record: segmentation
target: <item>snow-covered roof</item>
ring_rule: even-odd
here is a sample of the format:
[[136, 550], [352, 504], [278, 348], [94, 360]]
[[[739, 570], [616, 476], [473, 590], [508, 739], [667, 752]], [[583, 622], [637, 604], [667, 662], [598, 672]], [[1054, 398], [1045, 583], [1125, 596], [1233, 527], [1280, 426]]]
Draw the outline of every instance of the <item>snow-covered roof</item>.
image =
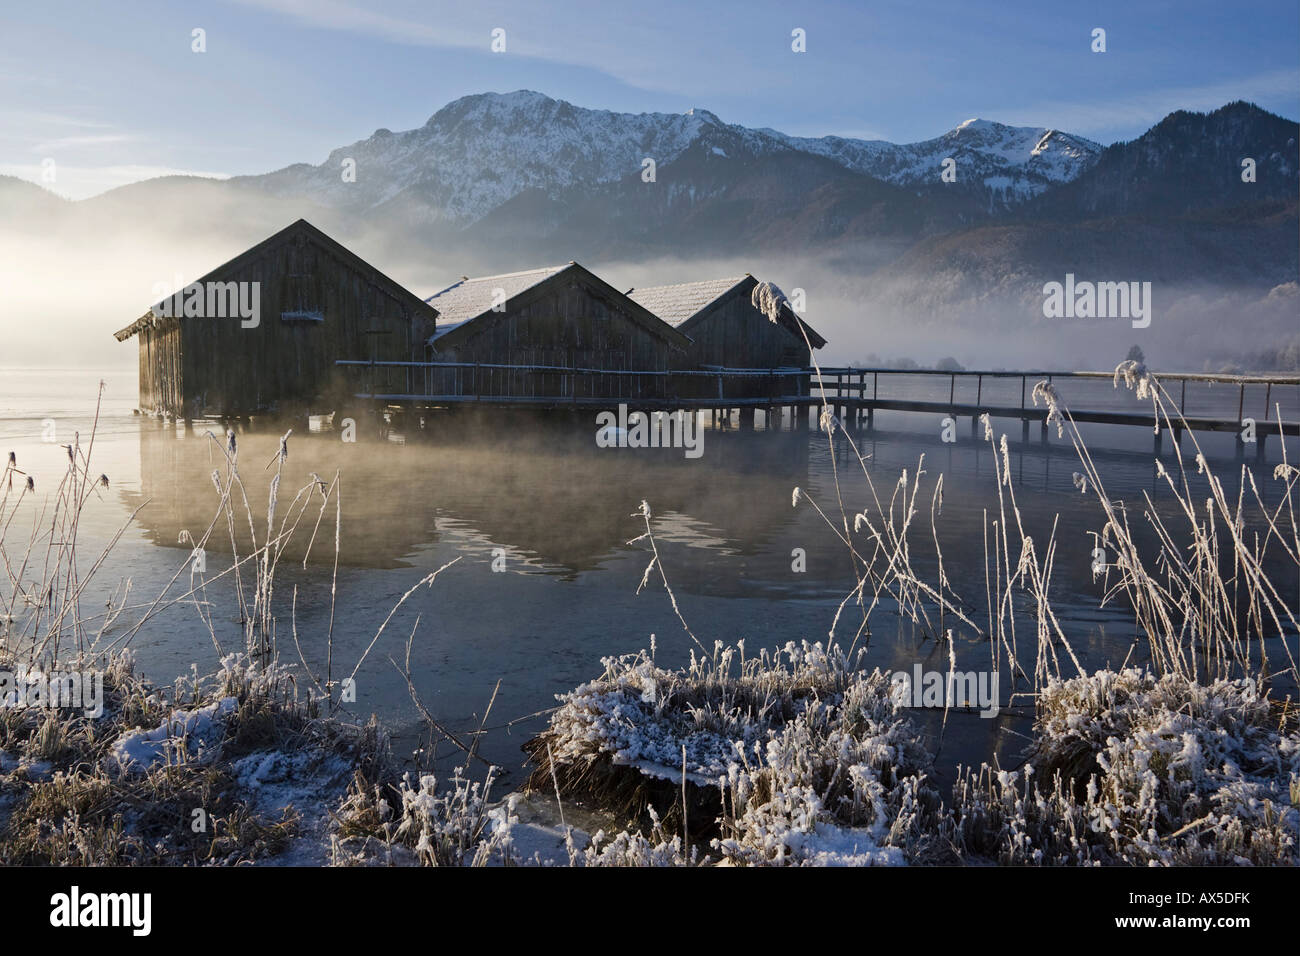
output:
[[676, 327], [733, 289], [748, 277], [738, 277], [710, 280], [672, 285], [636, 288], [629, 292], [628, 296], [670, 325]]
[[495, 301], [506, 301], [556, 274], [573, 263], [499, 275], [470, 278], [466, 277], [424, 300], [439, 312], [435, 339], [483, 313], [490, 311]]
[[[673, 327], [678, 328], [742, 283], [756, 281], [750, 274], [744, 276], [662, 286], [635, 288], [627, 292], [627, 296]], [[799, 338], [801, 324], [813, 348], [822, 348], [827, 341], [792, 311], [782, 297], [782, 302], [775, 320]]]

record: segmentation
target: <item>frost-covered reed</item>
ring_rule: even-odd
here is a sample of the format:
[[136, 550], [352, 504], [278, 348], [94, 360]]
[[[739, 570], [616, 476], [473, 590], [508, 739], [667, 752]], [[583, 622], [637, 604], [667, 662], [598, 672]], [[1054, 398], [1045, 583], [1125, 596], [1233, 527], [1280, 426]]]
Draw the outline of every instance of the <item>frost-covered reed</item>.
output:
[[[1157, 472], [1172, 496], [1174, 521], [1144, 492], [1141, 513], [1112, 497], [1057, 388], [1041, 381], [1033, 392], [1061, 436], [1069, 436], [1081, 463], [1073, 484], [1099, 504], [1096, 573], [1106, 586], [1101, 605], [1128, 607], [1148, 665], [1090, 672], [1075, 645], [1082, 640], [1054, 612], [1052, 578], [1059, 547], [1054, 526], [1036, 536], [1017, 503], [1008, 438], [984, 418], [984, 439], [993, 449], [997, 509], [985, 518], [985, 594], [959, 596], [945, 574], [939, 531], [943, 476], [929, 484], [924, 457], [887, 490], [877, 486], [850, 432], [824, 408], [828, 441], [845, 443], [862, 465], [864, 503], [851, 505], [837, 463], [832, 501], [793, 489], [792, 506], [812, 508], [851, 558], [857, 581], [830, 622], [829, 642], [743, 659], [743, 647], [718, 648], [679, 671], [664, 671], [646, 654], [604, 662], [605, 674], [564, 697], [549, 726], [528, 748], [540, 765], [531, 782], [540, 790], [554, 780], [561, 798], [602, 807], [632, 829], [605, 839], [602, 862], [777, 864], [981, 862], [1012, 864], [1294, 864], [1300, 827], [1300, 737], [1295, 706], [1283, 698], [1297, 681], [1298, 612], [1286, 599], [1300, 573], [1300, 540], [1294, 502], [1300, 470], [1286, 461], [1261, 480], [1243, 462], [1236, 494], [1229, 494], [1155, 375], [1131, 361], [1116, 368], [1115, 379], [1152, 403], [1154, 427], [1188, 431], [1191, 457], [1177, 449], [1176, 472], [1157, 461]], [[1017, 772], [987, 764], [962, 772], [948, 800], [941, 800], [928, 781], [931, 745], [899, 710], [882, 675], [861, 670], [853, 650], [871, 635], [871, 620], [883, 608], [918, 626], [918, 635], [944, 641], [955, 623], [985, 638], [990, 669], [1010, 676], [1017, 696], [1034, 704], [1035, 735]], [[934, 571], [915, 567], [913, 543], [920, 533], [934, 542]], [[836, 649], [837, 634], [852, 632], [849, 654]], [[678, 614], [657, 547], [653, 559]], [[1279, 482], [1268, 505], [1258, 480]], [[1153, 534], [1153, 547], [1131, 522], [1140, 519]], [[645, 537], [654, 543], [648, 505]]]

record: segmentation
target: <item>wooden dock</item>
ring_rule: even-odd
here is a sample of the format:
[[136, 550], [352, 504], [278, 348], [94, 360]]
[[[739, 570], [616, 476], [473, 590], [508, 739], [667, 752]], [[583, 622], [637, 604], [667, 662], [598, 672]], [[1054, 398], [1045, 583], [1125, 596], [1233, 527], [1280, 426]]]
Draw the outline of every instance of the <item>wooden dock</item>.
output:
[[[622, 404], [639, 411], [698, 410], [712, 412], [715, 424], [730, 424], [733, 413], [739, 427], [756, 427], [756, 412], [763, 411], [763, 427], [807, 428], [828, 404], [847, 428], [872, 430], [876, 411], [910, 412], [970, 419], [973, 434], [982, 415], [1022, 422], [1022, 440], [1029, 441], [1031, 423], [1039, 423], [1041, 441], [1048, 440], [1048, 410], [1032, 402], [1033, 384], [1045, 380], [1065, 390], [1066, 405], [1075, 422], [1153, 428], [1154, 414], [1149, 405], [1142, 412], [1122, 407], [1075, 407], [1064, 382], [1113, 381], [1112, 372], [833, 368], [634, 370], [448, 362], [397, 362], [345, 360], [335, 364], [361, 379], [353, 393], [359, 402], [402, 410], [465, 406], [493, 406], [542, 409], [609, 408]], [[1261, 456], [1268, 435], [1300, 435], [1300, 375], [1237, 375], [1202, 373], [1152, 373], [1176, 401], [1182, 418], [1172, 429], [1177, 442], [1183, 430], [1236, 433], [1239, 445], [1249, 416]], [[1209, 402], [1196, 391], [1227, 385], [1236, 405], [1236, 418], [1225, 409], [1196, 407], [1225, 405], [1222, 395]], [[369, 386], [381, 378], [388, 384], [405, 372], [406, 391], [394, 392]], [[1118, 404], [1132, 397], [1123, 387], [1115, 393]], [[1153, 436], [1159, 452], [1164, 428]]]

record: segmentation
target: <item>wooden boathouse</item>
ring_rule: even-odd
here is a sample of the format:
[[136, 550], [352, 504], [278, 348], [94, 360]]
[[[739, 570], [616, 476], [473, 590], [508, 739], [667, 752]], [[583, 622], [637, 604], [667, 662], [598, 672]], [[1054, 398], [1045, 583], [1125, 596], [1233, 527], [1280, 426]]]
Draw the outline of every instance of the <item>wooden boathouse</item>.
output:
[[[804, 369], [812, 364], [811, 350], [823, 347], [827, 341], [793, 311], [788, 301], [778, 293], [770, 318], [755, 302], [759, 281], [749, 273], [738, 277], [632, 289], [626, 294], [692, 340], [681, 369]], [[734, 378], [727, 382], [727, 395], [738, 398], [754, 398], [776, 394], [807, 394], [807, 381], [801, 374], [792, 376]], [[700, 398], [710, 394], [712, 383], [698, 379], [684, 384], [684, 395]]]
[[[138, 338], [141, 410], [178, 419], [300, 414], [360, 408], [387, 414], [474, 405], [533, 409], [606, 409], [623, 402], [639, 410], [711, 410], [716, 425], [737, 417], [741, 427], [782, 427], [807, 428], [827, 405], [846, 426], [873, 428], [876, 411], [969, 417], [973, 432], [981, 415], [1020, 421], [1025, 442], [1034, 421], [1048, 439], [1048, 410], [1030, 401], [1033, 381], [1112, 379], [1112, 372], [818, 368], [811, 353], [827, 343], [769, 286], [751, 276], [619, 291], [577, 263], [457, 281], [424, 301], [305, 221], [300, 219], [161, 302], [115, 335], [121, 341]], [[1300, 376], [1163, 373], [1164, 387], [1179, 386], [1179, 421], [1171, 425], [1175, 441], [1187, 430], [1239, 433], [1251, 407], [1259, 455], [1269, 435], [1300, 435], [1296, 413]], [[1071, 409], [1075, 422], [1152, 427], [1151, 410], [1125, 406], [1112, 388]], [[1218, 388], [1218, 396], [1189, 394], [1188, 385]], [[1223, 401], [1224, 383], [1235, 387], [1237, 402]]]
[[772, 321], [753, 301], [758, 280], [747, 274], [739, 277], [632, 289], [626, 294], [692, 340], [687, 355], [687, 366], [768, 369], [783, 367], [805, 368], [811, 365], [811, 350], [823, 347], [827, 341], [793, 311], [788, 302], [780, 301], [776, 322]]
[[[421, 360], [436, 326], [437, 310], [301, 218], [162, 301], [114, 335], [123, 342], [136, 337], [139, 350], [139, 411], [179, 419], [241, 417], [264, 413], [282, 414], [332, 408], [347, 385], [335, 364], [339, 359], [363, 357], [384, 361]], [[398, 369], [374, 372], [378, 385], [403, 388], [408, 374]]]
[[[602, 372], [659, 372], [683, 366], [691, 339], [572, 260], [564, 265], [507, 274], [458, 280], [425, 301], [439, 313], [438, 327], [428, 340], [428, 360], [440, 364], [427, 368], [423, 392], [429, 396], [472, 394], [483, 397], [530, 395], [595, 398], [641, 397], [643, 393], [629, 377], [598, 374]], [[663, 379], [649, 375], [640, 382], [658, 395]], [[576, 369], [589, 370], [592, 374], [574, 375]]]

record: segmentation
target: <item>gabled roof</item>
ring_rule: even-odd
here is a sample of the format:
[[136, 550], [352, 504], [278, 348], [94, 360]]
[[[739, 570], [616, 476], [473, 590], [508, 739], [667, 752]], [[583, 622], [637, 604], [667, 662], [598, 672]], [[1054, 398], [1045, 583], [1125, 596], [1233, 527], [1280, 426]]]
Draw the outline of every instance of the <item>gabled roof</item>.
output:
[[[463, 279], [425, 300], [439, 311], [439, 327], [428, 342], [443, 349], [459, 340], [474, 335], [482, 327], [499, 320], [544, 292], [544, 287], [561, 276], [572, 277], [621, 307], [633, 322], [674, 348], [684, 351], [690, 344], [689, 338], [576, 262], [563, 265], [500, 275]], [[493, 309], [493, 301], [496, 288], [504, 292], [503, 308]]]
[[747, 276], [633, 289], [628, 294], [630, 298], [646, 307], [670, 325], [676, 327], [745, 281]]
[[[305, 220], [301, 218], [200, 277], [193, 284], [215, 281], [246, 263], [262, 256], [283, 242], [298, 236], [306, 237], [327, 249], [357, 271], [368, 273], [414, 310], [426, 312], [431, 319], [436, 319], [437, 312], [417, 296]], [[126, 327], [113, 334], [120, 341], [124, 341], [155, 322], [158, 318], [152, 307], [145, 314]]]
[[[643, 305], [673, 327], [689, 335], [691, 326], [698, 322], [712, 306], [733, 295], [744, 294], [748, 299], [758, 282], [750, 273], [740, 277], [709, 280], [671, 285], [636, 288], [628, 291], [628, 297]], [[800, 325], [813, 348], [822, 348], [827, 341], [786, 304], [780, 310], [780, 324], [799, 340], [803, 338], [799, 331]]]
[[498, 275], [472, 278], [466, 277], [424, 300], [438, 310], [439, 317], [438, 327], [435, 338], [492, 309], [496, 289], [502, 290], [506, 301], [537, 284], [567, 268], [567, 264]]

